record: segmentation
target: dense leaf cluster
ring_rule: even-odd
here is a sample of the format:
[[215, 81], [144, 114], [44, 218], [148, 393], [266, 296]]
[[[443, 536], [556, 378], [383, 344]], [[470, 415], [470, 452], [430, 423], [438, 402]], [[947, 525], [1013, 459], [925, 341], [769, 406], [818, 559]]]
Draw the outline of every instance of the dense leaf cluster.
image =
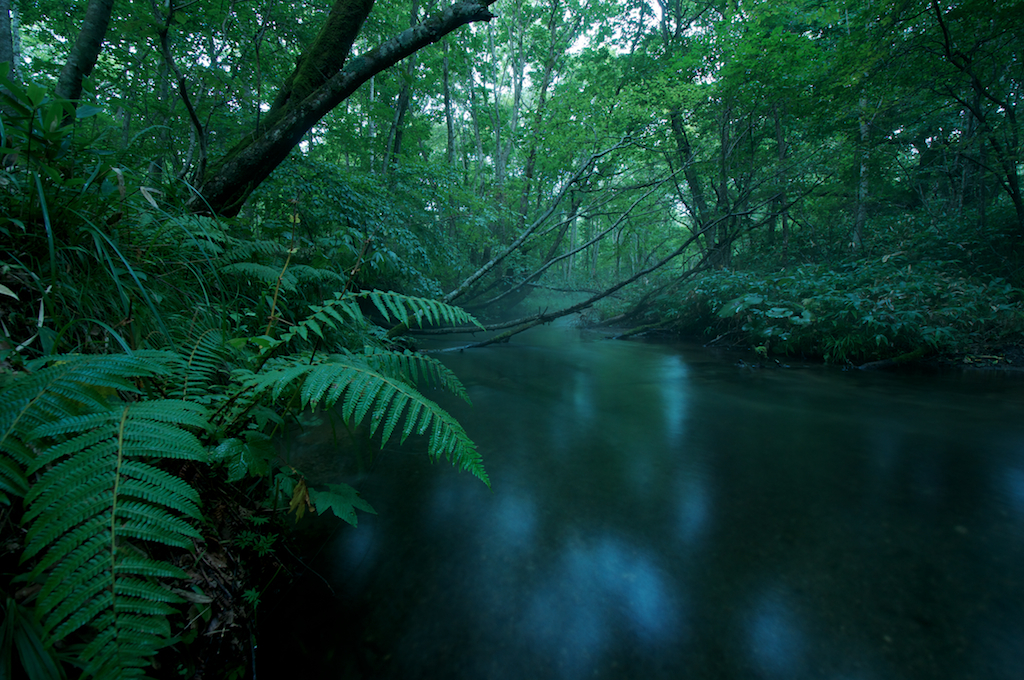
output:
[[779, 354], [821, 358], [830, 363], [862, 362], [896, 357], [924, 349], [929, 353], [964, 352], [1018, 342], [1024, 327], [1024, 292], [997, 278], [968, 277], [957, 273], [957, 268], [942, 262], [908, 262], [898, 255], [836, 267], [807, 265], [774, 272], [724, 271], [706, 277], [684, 290], [677, 298], [660, 300], [665, 306], [656, 313], [672, 319], [668, 328], [710, 339], [717, 338]]

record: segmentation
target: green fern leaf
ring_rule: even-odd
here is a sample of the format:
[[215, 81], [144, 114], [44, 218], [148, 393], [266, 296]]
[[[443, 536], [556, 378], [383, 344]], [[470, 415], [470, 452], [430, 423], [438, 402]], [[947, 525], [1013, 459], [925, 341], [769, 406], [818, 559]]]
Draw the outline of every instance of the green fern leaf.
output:
[[217, 382], [218, 374], [225, 372], [233, 354], [233, 349], [228, 343], [229, 337], [218, 328], [204, 330], [198, 337], [185, 339], [181, 344], [192, 348], [176, 375], [181, 377], [180, 399], [188, 399], [193, 392], [198, 395], [202, 394]]
[[356, 294], [353, 296], [369, 299], [387, 321], [397, 321], [408, 326], [422, 326], [424, 319], [431, 324], [446, 323], [452, 325], [471, 324], [483, 329], [482, 325], [471, 315], [459, 308], [427, 298], [412, 297], [397, 293], [375, 290]]
[[456, 375], [441, 362], [431, 357], [406, 350], [401, 353], [367, 346], [363, 349], [367, 363], [377, 371], [389, 376], [400, 377], [415, 385], [422, 379], [429, 386], [440, 387], [456, 395], [468, 403], [470, 401], [463, 385]]
[[141, 541], [188, 549], [200, 535], [188, 520], [200, 518], [198, 494], [186, 483], [152, 464], [161, 459], [207, 460], [206, 451], [192, 432], [209, 428], [205, 408], [182, 400], [152, 400], [132, 403], [109, 403], [104, 409], [84, 414], [69, 413], [48, 423], [39, 423], [22, 437], [42, 452], [29, 467], [40, 478], [25, 495], [27, 529], [23, 559], [41, 556], [32, 573], [44, 576], [40, 599], [44, 630], [54, 642], [89, 627], [100, 632], [87, 645], [81, 657], [90, 673], [117, 668], [119, 673], [146, 665], [126, 660], [150, 657], [169, 635], [166, 619], [178, 597], [151, 579], [183, 577], [180, 569], [138, 555], [131, 542]]
[[221, 267], [220, 273], [250, 280], [269, 286], [276, 285], [279, 280], [282, 291], [293, 292], [297, 290], [295, 277], [278, 267], [273, 267], [262, 264], [250, 262], [237, 262]]

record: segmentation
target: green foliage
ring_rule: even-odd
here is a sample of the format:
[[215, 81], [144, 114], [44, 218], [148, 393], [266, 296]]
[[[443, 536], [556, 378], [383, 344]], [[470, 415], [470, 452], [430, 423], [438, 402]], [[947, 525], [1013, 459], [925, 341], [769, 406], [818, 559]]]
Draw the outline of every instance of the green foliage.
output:
[[245, 381], [245, 388], [254, 398], [266, 395], [279, 401], [285, 393], [296, 394], [303, 408], [312, 409], [338, 407], [343, 418], [348, 422], [361, 423], [369, 419], [368, 425], [371, 435], [378, 433], [385, 444], [399, 429], [402, 442], [412, 434], [429, 434], [428, 453], [435, 459], [443, 457], [489, 484], [479, 453], [460, 425], [445, 411], [422, 395], [399, 377], [388, 377], [374, 371], [365, 360], [353, 355], [333, 357], [321, 363], [311, 363], [308, 358], [300, 357], [283, 362], [275, 362], [274, 368]]
[[[200, 536], [188, 521], [200, 519], [197, 493], [184, 482], [153, 464], [166, 458], [204, 462], [207, 454], [192, 431], [206, 428], [205, 410], [192, 404], [175, 400], [125, 401], [119, 395], [139, 394], [134, 381], [166, 374], [169, 355], [164, 352], [100, 357], [62, 356], [29, 365], [36, 370], [9, 379], [0, 392], [5, 407], [0, 418], [0, 449], [5, 468], [33, 481], [24, 491], [26, 533], [23, 560], [32, 560], [31, 579], [39, 579], [41, 587], [35, 602], [49, 646], [85, 629], [93, 631], [79, 657], [87, 673], [100, 677], [135, 677], [171, 632], [166, 618], [177, 599], [157, 579], [182, 577], [182, 571], [139, 550], [137, 541], [189, 548], [188, 537]], [[7, 483], [8, 491], [22, 495], [22, 488]]]
[[13, 660], [18, 657], [29, 680], [56, 680], [64, 677], [58, 661], [43, 642], [44, 634], [35, 616], [33, 609], [17, 602], [14, 598], [8, 597], [0, 610], [0, 678], [13, 678]]
[[763, 346], [777, 353], [821, 357], [833, 363], [891, 358], [922, 349], [938, 352], [963, 352], [979, 346], [1013, 342], [1024, 327], [1024, 292], [999, 279], [960, 276], [952, 268], [938, 262], [906, 264], [898, 258], [888, 257], [835, 269], [818, 266], [803, 266], [772, 275], [756, 272], [717, 272], [689, 286], [680, 299], [662, 300], [662, 312], [671, 315], [675, 329], [710, 336], [731, 336], [752, 347]]
[[40, 557], [31, 574], [46, 574], [36, 605], [43, 616], [43, 626], [54, 643], [87, 626], [97, 631], [80, 655], [88, 674], [106, 677], [139, 677], [149, 658], [171, 634], [167, 616], [174, 612], [171, 604], [181, 601], [158, 581], [184, 577], [182, 570], [144, 555], [128, 540], [152, 542], [181, 549], [191, 548], [190, 538], [198, 539], [200, 534], [185, 518], [200, 520], [197, 493], [183, 481], [148, 462], [170, 457], [204, 463], [207, 453], [188, 429], [206, 425], [203, 410], [187, 402], [160, 400], [120, 405], [96, 414], [63, 419], [33, 431], [30, 439], [63, 438], [38, 458], [31, 471], [45, 470], [27, 495], [25, 519], [29, 526], [23, 560]]
[[[245, 401], [254, 402], [265, 396], [278, 403], [289, 403], [294, 396], [303, 409], [338, 408], [344, 420], [350, 424], [368, 422], [370, 435], [379, 434], [382, 442], [387, 442], [398, 431], [403, 442], [412, 434], [428, 434], [428, 454], [435, 459], [443, 457], [487, 483], [488, 479], [478, 452], [460, 425], [441, 408], [426, 398], [412, 386], [421, 379], [429, 385], [442, 387], [465, 399], [466, 393], [455, 375], [434, 359], [405, 352], [390, 351], [370, 345], [361, 354], [346, 352], [318, 360], [312, 355], [299, 354], [266, 362], [267, 371], [237, 374]], [[285, 332], [279, 340], [258, 343], [264, 356], [298, 339], [328, 341], [329, 333], [350, 325], [365, 326], [366, 322], [358, 302], [363, 299], [371, 303], [386, 321], [405, 325], [478, 323], [463, 310], [432, 300], [379, 291], [370, 292], [337, 294], [334, 299], [311, 307], [311, 315]]]
[[[25, 371], [5, 376], [0, 395], [0, 500], [9, 505], [22, 498], [26, 528], [23, 558], [41, 587], [33, 608], [42, 620], [41, 645], [49, 651], [54, 644], [74, 641], [83, 645], [79, 660], [88, 677], [141, 677], [152, 655], [172, 637], [169, 619], [182, 601], [168, 586], [185, 573], [161, 556], [171, 551], [190, 551], [204, 517], [196, 490], [178, 475], [185, 470], [224, 469], [230, 482], [258, 476], [293, 478], [298, 472], [278, 465], [270, 438], [296, 410], [335, 409], [351, 428], [363, 423], [381, 442], [423, 434], [428, 456], [446, 459], [489, 484], [477, 449], [456, 420], [415, 388], [416, 382], [466, 395], [456, 377], [435, 359], [387, 349], [377, 342], [359, 303], [363, 302], [388, 322], [410, 325], [476, 323], [465, 311], [431, 300], [378, 291], [337, 294], [278, 337], [232, 338], [219, 328], [182, 327], [176, 342], [182, 351], [139, 351], [129, 354], [48, 356], [26, 362]], [[298, 501], [355, 524], [355, 510], [374, 510], [347, 484], [307, 490], [302, 479], [290, 485]], [[272, 550], [272, 541], [254, 534], [238, 539], [259, 553]], [[361, 354], [347, 350], [342, 342], [354, 331], [366, 345]], [[301, 350], [314, 340], [332, 350], [328, 355]], [[31, 644], [21, 654], [25, 668], [35, 663]], [[30, 629], [15, 631], [23, 643]]]

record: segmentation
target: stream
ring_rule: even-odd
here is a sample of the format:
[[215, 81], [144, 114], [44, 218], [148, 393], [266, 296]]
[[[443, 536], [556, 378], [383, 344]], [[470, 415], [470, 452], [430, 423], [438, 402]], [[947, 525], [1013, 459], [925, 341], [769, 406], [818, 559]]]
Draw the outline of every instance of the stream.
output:
[[317, 483], [342, 481], [355, 485], [380, 514], [360, 513], [358, 528], [325, 517], [314, 523], [319, 537], [311, 571], [276, 602], [261, 609], [258, 670], [261, 677], [508, 680], [597, 678], [925, 680], [938, 679], [1018, 680], [1024, 668], [1024, 378], [984, 373], [894, 374], [812, 366], [753, 368], [733, 355], [686, 344], [606, 340], [602, 334], [566, 326], [536, 328], [503, 345], [436, 355], [464, 381], [473, 405], [428, 391], [460, 420], [483, 454], [493, 488], [405, 446], [356, 459], [339, 455], [339, 425], [324, 419], [293, 439], [286, 454]]

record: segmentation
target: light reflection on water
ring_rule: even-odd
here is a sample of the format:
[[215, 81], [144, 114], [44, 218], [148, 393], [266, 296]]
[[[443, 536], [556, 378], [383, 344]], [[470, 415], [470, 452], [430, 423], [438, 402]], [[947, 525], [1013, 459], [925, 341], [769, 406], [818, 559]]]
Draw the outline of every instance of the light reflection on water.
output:
[[335, 600], [311, 578], [287, 598], [300, 613], [277, 612], [263, 617], [292, 622], [260, 643], [274, 678], [272, 658], [288, 658], [287, 672], [334, 678], [851, 678], [1017, 678], [1024, 659], [1024, 382], [989, 377], [876, 375], [828, 370], [752, 370], [698, 349], [629, 342], [603, 342], [557, 328], [528, 333], [511, 345], [442, 356], [468, 386], [472, 409], [432, 393], [462, 421], [485, 457], [494, 488], [405, 451], [391, 451], [375, 461], [372, 473], [353, 482], [354, 465], [336, 454], [328, 429], [307, 432], [292, 457], [299, 467], [315, 469], [321, 480], [355, 483], [381, 515], [361, 515], [359, 528], [339, 527], [321, 554], [320, 571], [334, 584]]

